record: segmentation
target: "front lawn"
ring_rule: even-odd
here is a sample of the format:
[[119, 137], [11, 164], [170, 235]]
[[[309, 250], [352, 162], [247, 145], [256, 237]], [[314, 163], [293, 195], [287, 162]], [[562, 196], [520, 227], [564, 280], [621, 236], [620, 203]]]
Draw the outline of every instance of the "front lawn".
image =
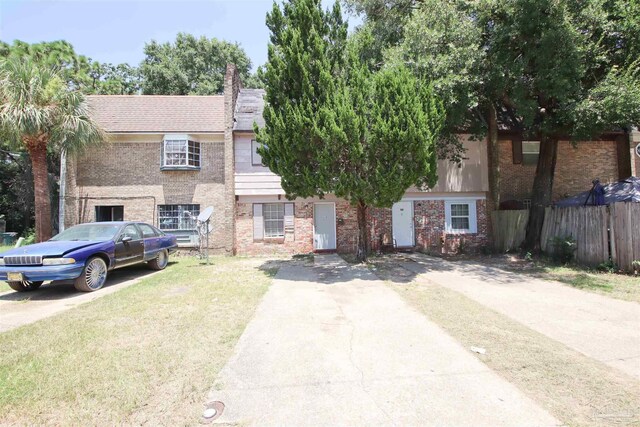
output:
[[276, 269], [272, 261], [230, 257], [212, 257], [212, 265], [203, 265], [191, 258], [175, 258], [165, 271], [129, 287], [45, 320], [0, 334], [0, 424], [43, 425], [192, 425], [197, 423], [208, 392], [218, 372], [225, 363], [271, 281]]

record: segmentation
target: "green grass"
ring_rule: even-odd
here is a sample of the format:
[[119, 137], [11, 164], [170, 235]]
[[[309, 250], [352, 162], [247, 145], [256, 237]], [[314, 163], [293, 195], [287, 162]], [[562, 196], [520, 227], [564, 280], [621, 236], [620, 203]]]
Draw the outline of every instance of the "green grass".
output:
[[571, 265], [560, 266], [542, 261], [536, 261], [535, 265], [528, 269], [522, 271], [547, 280], [554, 280], [576, 288], [609, 296], [615, 298], [630, 301], [640, 302], [640, 277], [636, 277], [629, 275], [601, 272]]
[[196, 425], [208, 392], [217, 374], [228, 358], [276, 271], [272, 261], [214, 256], [212, 265], [203, 265], [191, 258], [179, 258], [164, 271], [137, 284], [65, 312], [57, 316], [1, 334], [0, 383], [0, 424], [101, 425]]

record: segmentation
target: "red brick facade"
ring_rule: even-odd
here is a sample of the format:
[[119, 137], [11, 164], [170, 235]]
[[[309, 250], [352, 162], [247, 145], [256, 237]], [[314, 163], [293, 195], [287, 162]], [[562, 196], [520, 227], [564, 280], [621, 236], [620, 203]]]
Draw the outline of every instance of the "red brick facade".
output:
[[[616, 141], [612, 140], [596, 141], [578, 142], [574, 145], [568, 141], [559, 141], [556, 169], [554, 178], [553, 199], [557, 200], [590, 189], [592, 180], [598, 177], [603, 184], [618, 180], [617, 148]], [[500, 165], [501, 173], [501, 189], [500, 193], [501, 201], [530, 199], [535, 175], [536, 165], [514, 164], [513, 159], [512, 144], [511, 140], [501, 140], [499, 144]]]
[[[477, 233], [459, 234], [450, 234], [445, 231], [445, 200], [419, 200], [413, 202], [414, 212], [415, 248], [429, 253], [452, 253], [478, 250], [489, 242], [486, 200], [476, 200]], [[252, 203], [237, 202], [236, 212], [236, 250], [239, 255], [259, 255], [309, 253], [313, 251], [313, 201], [294, 201], [294, 232], [286, 232], [284, 238], [274, 239], [253, 239], [253, 215]], [[345, 201], [339, 199], [336, 203], [336, 251], [343, 253], [355, 253], [358, 235], [356, 209]], [[392, 210], [388, 208], [371, 208], [368, 214], [372, 250], [377, 251], [381, 249], [381, 242], [391, 242], [392, 230]]]

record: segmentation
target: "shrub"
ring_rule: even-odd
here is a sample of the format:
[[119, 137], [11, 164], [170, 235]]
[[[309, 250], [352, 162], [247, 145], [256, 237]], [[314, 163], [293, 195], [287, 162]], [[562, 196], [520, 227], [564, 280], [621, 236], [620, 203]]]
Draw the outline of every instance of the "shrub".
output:
[[552, 250], [551, 255], [551, 259], [556, 262], [564, 264], [568, 263], [572, 261], [577, 247], [575, 239], [571, 236], [557, 236], [550, 239], [551, 246]]
[[618, 267], [616, 263], [611, 260], [609, 260], [599, 264], [596, 268], [599, 271], [610, 273], [614, 273], [618, 271]]
[[23, 235], [24, 239], [23, 245], [29, 245], [35, 243], [35, 229], [31, 228], [31, 229], [26, 230]]

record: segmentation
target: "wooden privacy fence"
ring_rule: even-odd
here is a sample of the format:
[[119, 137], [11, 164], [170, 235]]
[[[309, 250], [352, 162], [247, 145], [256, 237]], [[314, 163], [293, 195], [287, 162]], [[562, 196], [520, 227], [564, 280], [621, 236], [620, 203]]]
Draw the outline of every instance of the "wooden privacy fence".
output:
[[[577, 249], [574, 257], [578, 263], [594, 266], [612, 259], [620, 269], [628, 272], [633, 271], [633, 260], [640, 260], [640, 203], [630, 203], [621, 202], [606, 206], [583, 206], [546, 209], [541, 238], [541, 247], [544, 252], [552, 252], [552, 241], [554, 237], [564, 238], [570, 236], [576, 241]], [[497, 250], [504, 252], [519, 248], [524, 240], [528, 218], [528, 210], [517, 210], [513, 211], [493, 211], [492, 218], [494, 245]]]
[[579, 263], [592, 266], [597, 265], [609, 259], [609, 240], [608, 236], [609, 220], [609, 214], [607, 206], [576, 206], [578, 207], [555, 208], [546, 208], [541, 237], [541, 249], [545, 252], [549, 253], [553, 252], [553, 237], [563, 238], [571, 236], [576, 242], [575, 260]]
[[640, 260], [640, 203], [617, 203], [610, 206], [611, 246], [611, 256], [613, 261], [622, 269], [628, 272], [633, 271], [633, 260]]
[[501, 252], [505, 252], [519, 248], [525, 239], [526, 226], [529, 218], [529, 210], [502, 210], [498, 211], [493, 211], [491, 215], [493, 235], [494, 248]]

